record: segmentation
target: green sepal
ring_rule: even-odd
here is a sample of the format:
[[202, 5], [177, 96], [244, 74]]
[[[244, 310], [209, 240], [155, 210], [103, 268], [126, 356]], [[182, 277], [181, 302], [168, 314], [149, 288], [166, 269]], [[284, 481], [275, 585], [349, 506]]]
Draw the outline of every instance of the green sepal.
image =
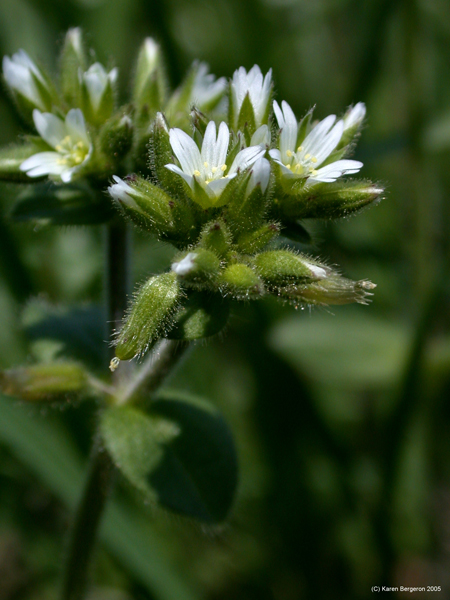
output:
[[318, 281], [298, 285], [294, 284], [279, 288], [276, 291], [278, 297], [286, 300], [296, 305], [300, 304], [325, 306], [330, 305], [343, 305], [352, 303], [369, 304], [372, 290], [377, 286], [368, 280], [353, 281], [334, 273], [327, 277]]
[[210, 121], [206, 115], [194, 106], [190, 112], [190, 119], [193, 127], [195, 131], [199, 133], [202, 140], [205, 133], [207, 125]]
[[226, 267], [220, 274], [218, 281], [219, 288], [224, 296], [229, 295], [239, 300], [258, 298], [262, 296], [264, 292], [264, 285], [260, 278], [251, 267], [242, 263], [235, 263]]
[[10, 216], [16, 222], [37, 221], [53, 225], [94, 225], [108, 222], [114, 214], [111, 205], [103, 194], [97, 194], [85, 183], [78, 183], [56, 184], [48, 181], [28, 186], [19, 195], [11, 211]]
[[[204, 286], [205, 284], [212, 283], [216, 280], [220, 270], [221, 264], [220, 260], [216, 254], [210, 250], [203, 248], [196, 248], [189, 252], [184, 251], [175, 257], [172, 265], [172, 269], [184, 283], [190, 286], [195, 286], [199, 285]], [[188, 261], [189, 265], [187, 269], [177, 269], [181, 265], [183, 260]]]
[[256, 130], [256, 126], [254, 109], [248, 91], [243, 102], [238, 116], [237, 125], [237, 130], [243, 132], [247, 145], [250, 145], [250, 141], [251, 137]]
[[329, 269], [308, 258], [289, 250], [273, 250], [261, 253], [254, 257], [253, 263], [257, 272], [264, 281], [270, 285], [280, 286], [288, 284], [290, 282], [295, 282], [316, 279], [318, 274], [325, 275], [329, 272]]
[[174, 272], [171, 272], [152, 277], [136, 292], [127, 312], [123, 325], [117, 336], [116, 344], [116, 357], [121, 360], [128, 360], [138, 355], [143, 355], [152, 344], [173, 325], [173, 315], [177, 308], [182, 294], [177, 276]]
[[219, 219], [206, 223], [201, 232], [199, 240], [199, 245], [214, 252], [218, 257], [223, 258], [228, 254], [232, 247], [232, 236], [230, 230], [223, 220]]
[[70, 107], [76, 107], [80, 105], [81, 95], [79, 76], [79, 69], [83, 72], [87, 69], [88, 65], [87, 55], [81, 30], [78, 28], [73, 28], [68, 31], [66, 35], [60, 58], [60, 81], [63, 97]]
[[109, 408], [102, 413], [100, 420], [100, 433], [104, 445], [124, 477], [144, 495], [146, 499], [174, 512], [211, 525], [223, 521], [231, 508], [237, 484], [237, 457], [231, 433], [219, 412], [209, 403], [174, 393], [152, 402], [149, 412], [128, 406]]
[[148, 164], [152, 173], [157, 179], [161, 186], [168, 191], [180, 190], [181, 186], [179, 181], [180, 177], [174, 177], [175, 174], [168, 170], [165, 165], [174, 163], [173, 151], [171, 147], [169, 135], [169, 127], [165, 116], [159, 111], [151, 125], [149, 133], [146, 138], [148, 145]]
[[260, 251], [276, 237], [279, 235], [280, 227], [277, 223], [267, 223], [255, 230], [243, 233], [239, 237], [237, 241], [237, 246], [239, 250], [245, 254], [253, 254]]
[[100, 132], [100, 147], [102, 152], [109, 158], [115, 162], [119, 162], [124, 159], [131, 149], [133, 142], [133, 123], [129, 115], [122, 111], [115, 115], [105, 123]]
[[224, 329], [228, 321], [230, 309], [230, 303], [218, 293], [198, 292], [190, 292], [186, 301], [184, 302], [175, 316], [175, 324], [166, 337], [170, 339], [189, 341], [209, 337], [217, 334]]
[[83, 367], [79, 363], [63, 361], [46, 364], [40, 364], [15, 368], [0, 372], [0, 389], [3, 393], [31, 402], [51, 402], [59, 400], [66, 400], [68, 396], [73, 396], [86, 390], [88, 382], [88, 377]]
[[227, 217], [235, 230], [243, 232], [253, 230], [262, 224], [264, 215], [266, 211], [267, 199], [267, 194], [263, 193], [260, 185], [256, 185], [250, 194], [246, 195], [247, 188], [251, 175], [251, 171], [240, 174], [232, 180], [225, 190], [236, 181], [234, 190], [230, 190], [229, 199], [227, 205]]
[[345, 217], [358, 211], [381, 198], [384, 190], [369, 181], [353, 180], [349, 180], [332, 183], [322, 183], [309, 187], [305, 187], [296, 195], [289, 195], [279, 198], [277, 209], [281, 218], [295, 219], [312, 218], [332, 219]]
[[311, 129], [311, 123], [314, 107], [312, 107], [301, 120], [298, 125], [298, 130], [296, 142], [296, 150], [300, 146], [306, 137], [309, 133]]

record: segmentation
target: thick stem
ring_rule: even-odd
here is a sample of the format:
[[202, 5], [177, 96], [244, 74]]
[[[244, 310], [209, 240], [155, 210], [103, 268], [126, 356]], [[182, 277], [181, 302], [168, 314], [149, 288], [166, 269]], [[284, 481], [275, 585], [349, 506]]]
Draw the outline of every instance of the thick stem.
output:
[[[102, 450], [98, 439], [94, 444], [91, 452], [89, 473], [83, 495], [76, 513], [70, 538], [63, 583], [61, 600], [82, 600], [85, 596], [89, 566], [102, 514], [113, 483], [114, 467], [108, 454]], [[105, 296], [108, 319], [108, 339], [110, 339], [116, 327], [121, 320], [126, 307], [129, 275], [129, 232], [125, 223], [115, 220], [107, 227], [105, 261]], [[112, 348], [108, 354], [105, 370], [114, 352]], [[114, 379], [125, 374], [125, 369], [114, 375]]]

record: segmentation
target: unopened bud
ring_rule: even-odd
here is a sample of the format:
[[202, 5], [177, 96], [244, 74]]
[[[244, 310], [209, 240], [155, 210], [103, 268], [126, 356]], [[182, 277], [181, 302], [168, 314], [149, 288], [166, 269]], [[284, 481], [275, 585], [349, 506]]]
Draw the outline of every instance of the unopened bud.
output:
[[304, 188], [298, 195], [287, 195], [279, 200], [279, 214], [290, 219], [315, 218], [332, 219], [348, 216], [381, 199], [384, 189], [379, 186], [366, 181], [345, 181], [332, 183], [321, 183], [308, 188]]
[[6, 82], [19, 108], [26, 118], [31, 120], [33, 110], [37, 108], [42, 111], [51, 111], [53, 104], [58, 102], [57, 96], [49, 78], [42, 69], [35, 64], [24, 50], [20, 50], [11, 57], [3, 56], [3, 74]]
[[296, 304], [301, 303], [312, 305], [341, 305], [353, 303], [368, 304], [372, 295], [372, 290], [377, 286], [368, 280], [354, 281], [350, 280], [335, 274], [334, 275], [313, 283], [288, 286], [278, 291], [279, 295]]
[[137, 61], [133, 92], [133, 101], [138, 111], [138, 121], [142, 119], [143, 115], [146, 115], [147, 123], [165, 103], [166, 97], [167, 84], [163, 65], [161, 48], [152, 38], [148, 37], [145, 40], [140, 49]]
[[284, 286], [293, 282], [303, 282], [306, 280], [316, 279], [321, 280], [327, 278], [331, 271], [328, 267], [318, 264], [310, 259], [301, 255], [288, 250], [274, 250], [261, 253], [254, 258], [254, 263], [257, 271], [263, 280], [268, 284], [274, 286]]
[[117, 68], [112, 69], [109, 74], [100, 63], [95, 63], [86, 71], [79, 70], [79, 77], [81, 92], [81, 106], [87, 121], [97, 125], [101, 124], [108, 120], [112, 113], [114, 108], [115, 87], [118, 74]]
[[60, 399], [77, 392], [81, 392], [86, 388], [87, 376], [83, 368], [76, 363], [68, 362], [57, 362], [59, 363], [42, 364], [12, 369], [0, 373], [0, 388], [3, 393], [31, 402], [52, 401]]
[[208, 222], [203, 229], [200, 236], [200, 244], [201, 246], [214, 252], [218, 257], [224, 257], [230, 250], [232, 243], [232, 237], [230, 232], [224, 221], [219, 219], [220, 220]]
[[181, 295], [180, 286], [177, 276], [174, 271], [150, 278], [139, 290], [135, 295], [134, 300], [127, 313], [124, 324], [117, 337], [116, 348], [116, 357], [121, 360], [128, 360], [138, 355], [143, 355], [147, 350], [172, 324], [173, 315], [178, 305]]
[[201, 248], [197, 248], [196, 250], [180, 256], [172, 263], [171, 267], [172, 271], [176, 273], [178, 277], [187, 283], [194, 284], [204, 284], [213, 280], [217, 277], [220, 269], [220, 260], [212, 251]]
[[230, 265], [221, 272], [218, 283], [224, 295], [230, 295], [238, 300], [256, 298], [261, 296], [264, 292], [264, 287], [262, 281], [255, 272], [247, 265], [240, 263], [236, 263]]
[[354, 107], [350, 107], [343, 118], [344, 126], [344, 130], [340, 141], [336, 149], [338, 150], [347, 146], [350, 144], [358, 133], [364, 120], [366, 113], [366, 108], [364, 102], [359, 102]]
[[171, 205], [174, 201], [160, 188], [147, 180], [136, 175], [131, 176], [125, 181], [114, 175], [112, 179], [116, 182], [107, 189], [114, 200], [131, 219], [143, 228], [154, 232], [159, 235], [163, 235], [172, 230], [173, 224], [171, 209]]
[[88, 63], [81, 28], [73, 28], [68, 30], [65, 40], [60, 59], [60, 76], [61, 86], [64, 98], [70, 107], [80, 107], [81, 93], [79, 77], [78, 75], [80, 70], [84, 72], [87, 68]]

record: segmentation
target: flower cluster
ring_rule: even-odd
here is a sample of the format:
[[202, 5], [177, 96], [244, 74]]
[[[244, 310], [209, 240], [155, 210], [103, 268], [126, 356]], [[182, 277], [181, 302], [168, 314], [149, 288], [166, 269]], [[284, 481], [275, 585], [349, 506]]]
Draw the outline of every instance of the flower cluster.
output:
[[363, 102], [351, 107], [340, 118], [333, 114], [317, 122], [310, 111], [299, 121], [287, 101], [274, 101], [271, 69], [264, 75], [256, 64], [249, 71], [240, 66], [230, 81], [210, 75], [206, 63], [195, 62], [180, 87], [170, 94], [159, 44], [146, 38], [138, 55], [130, 102], [124, 107], [117, 106], [117, 69], [106, 70], [100, 63], [90, 64], [79, 29], [68, 32], [63, 50], [59, 86], [22, 51], [3, 61], [3, 74], [10, 91], [19, 108], [37, 132], [21, 150], [17, 171], [34, 180], [47, 176], [58, 184], [81, 180], [94, 188], [109, 181], [108, 193], [121, 216], [179, 249], [168, 273], [152, 277], [137, 293], [116, 341], [117, 357], [125, 360], [141, 354], [161, 336], [191, 340], [218, 332], [226, 323], [230, 300], [257, 299], [269, 294], [294, 304], [322, 304], [365, 303], [374, 285], [367, 281], [352, 282], [322, 262], [286, 244], [308, 237], [301, 219], [317, 218], [334, 219], [354, 213], [378, 199], [384, 190], [370, 182], [346, 178], [359, 172], [363, 163], [349, 158], [366, 115]]

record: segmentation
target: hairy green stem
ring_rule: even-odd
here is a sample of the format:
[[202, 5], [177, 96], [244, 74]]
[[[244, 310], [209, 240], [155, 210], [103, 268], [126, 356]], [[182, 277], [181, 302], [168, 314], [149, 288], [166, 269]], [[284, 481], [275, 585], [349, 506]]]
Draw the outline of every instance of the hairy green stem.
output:
[[153, 353], [148, 357], [135, 377], [124, 391], [123, 395], [118, 400], [118, 404], [125, 404], [134, 398], [145, 395], [147, 398], [157, 389], [179, 361], [186, 351], [190, 344], [185, 342], [169, 340], [163, 340], [155, 349]]

